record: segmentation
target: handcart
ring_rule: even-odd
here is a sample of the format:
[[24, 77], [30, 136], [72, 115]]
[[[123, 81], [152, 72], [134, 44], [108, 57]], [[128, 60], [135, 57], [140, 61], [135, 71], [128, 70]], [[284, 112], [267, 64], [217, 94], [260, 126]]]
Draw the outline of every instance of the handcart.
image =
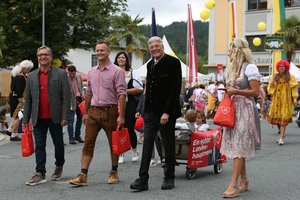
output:
[[[186, 179], [192, 179], [196, 178], [196, 174], [197, 168], [209, 166], [213, 166], [215, 174], [220, 174], [223, 169], [223, 163], [226, 163], [227, 160], [225, 155], [221, 154], [220, 152], [222, 137], [222, 128], [221, 127], [204, 132], [194, 132], [188, 137], [177, 137], [175, 141], [175, 153], [177, 165], [183, 164], [187, 165], [186, 170]], [[164, 157], [164, 152], [162, 152], [162, 153]]]

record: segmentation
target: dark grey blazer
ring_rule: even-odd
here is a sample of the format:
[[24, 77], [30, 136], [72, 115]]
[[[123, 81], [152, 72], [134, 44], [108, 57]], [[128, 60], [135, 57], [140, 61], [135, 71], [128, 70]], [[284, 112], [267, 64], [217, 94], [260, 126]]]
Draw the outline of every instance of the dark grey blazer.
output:
[[[48, 81], [48, 92], [50, 108], [51, 115], [53, 123], [59, 123], [63, 120], [67, 120], [67, 114], [70, 107], [70, 95], [71, 97], [70, 89], [66, 72], [63, 70], [55, 67], [51, 67], [51, 71], [49, 72]], [[29, 73], [27, 80], [25, 91], [25, 101], [23, 123], [27, 125], [30, 119], [32, 119], [32, 124], [34, 127], [37, 123], [39, 108], [39, 69]]]

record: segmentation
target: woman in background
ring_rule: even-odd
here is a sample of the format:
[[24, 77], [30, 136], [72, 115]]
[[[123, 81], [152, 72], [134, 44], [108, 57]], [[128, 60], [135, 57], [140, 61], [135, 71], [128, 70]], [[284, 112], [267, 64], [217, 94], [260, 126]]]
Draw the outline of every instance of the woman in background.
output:
[[[132, 150], [132, 161], [134, 162], [138, 161], [139, 157], [139, 155], [137, 149], [137, 137], [134, 128], [136, 121], [135, 112], [136, 114], [136, 109], [138, 105], [140, 97], [143, 91], [143, 85], [137, 72], [136, 71], [131, 69], [127, 53], [122, 51], [123, 52], [120, 52], [116, 55], [114, 64], [118, 66], [123, 69], [125, 75], [127, 86], [127, 99], [126, 104], [125, 123], [125, 127], [128, 128]], [[125, 159], [124, 154], [119, 155], [119, 164], [124, 163]]]
[[13, 120], [9, 128], [8, 129], [8, 133], [11, 133], [10, 141], [20, 141], [21, 139], [18, 135], [19, 120], [18, 115], [19, 111], [23, 108], [24, 104], [24, 92], [26, 84], [27, 74], [28, 73], [29, 73], [33, 66], [32, 62], [28, 60], [23, 60], [20, 64], [15, 66], [12, 70], [11, 72], [12, 76], [11, 85], [11, 89], [9, 97], [10, 111], [11, 116]]
[[277, 141], [279, 145], [284, 145], [284, 139], [286, 135], [285, 130], [286, 132], [286, 127], [288, 123], [292, 122], [292, 110], [293, 106], [297, 106], [298, 90], [298, 84], [294, 76], [289, 73], [290, 65], [287, 60], [281, 60], [276, 64], [276, 68], [278, 73], [272, 76], [271, 80], [268, 86], [268, 93], [272, 96], [272, 100], [269, 113], [268, 119], [269, 123], [277, 125], [279, 131], [278, 133], [278, 137]]

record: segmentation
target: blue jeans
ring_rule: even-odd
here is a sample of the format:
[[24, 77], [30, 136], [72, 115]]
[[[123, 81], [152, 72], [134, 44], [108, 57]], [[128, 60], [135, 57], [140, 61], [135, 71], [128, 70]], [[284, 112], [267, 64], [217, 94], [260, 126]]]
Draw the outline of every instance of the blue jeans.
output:
[[[69, 139], [70, 139], [79, 137], [81, 135], [82, 119], [82, 115], [78, 106], [77, 105], [76, 111], [70, 110], [68, 113], [68, 126], [67, 124]], [[75, 137], [74, 134], [74, 121], [75, 113], [77, 119], [75, 127]]]
[[56, 160], [55, 165], [58, 166], [63, 166], [65, 161], [64, 156], [64, 146], [62, 130], [62, 126], [59, 124], [54, 123], [51, 119], [38, 119], [36, 126], [34, 128], [35, 147], [36, 167], [36, 172], [41, 172], [39, 173], [45, 174], [46, 172], [46, 145], [47, 135], [48, 129], [49, 129], [55, 149], [55, 158]]

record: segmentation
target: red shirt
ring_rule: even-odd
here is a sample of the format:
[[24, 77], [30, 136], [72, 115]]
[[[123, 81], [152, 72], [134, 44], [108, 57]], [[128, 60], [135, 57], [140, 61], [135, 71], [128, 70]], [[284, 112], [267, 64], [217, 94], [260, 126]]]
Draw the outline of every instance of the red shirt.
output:
[[46, 71], [40, 71], [39, 74], [39, 81], [40, 85], [39, 90], [39, 109], [38, 118], [47, 119], [51, 119], [50, 104], [49, 105], [48, 88], [48, 81], [49, 71], [45, 72]]

